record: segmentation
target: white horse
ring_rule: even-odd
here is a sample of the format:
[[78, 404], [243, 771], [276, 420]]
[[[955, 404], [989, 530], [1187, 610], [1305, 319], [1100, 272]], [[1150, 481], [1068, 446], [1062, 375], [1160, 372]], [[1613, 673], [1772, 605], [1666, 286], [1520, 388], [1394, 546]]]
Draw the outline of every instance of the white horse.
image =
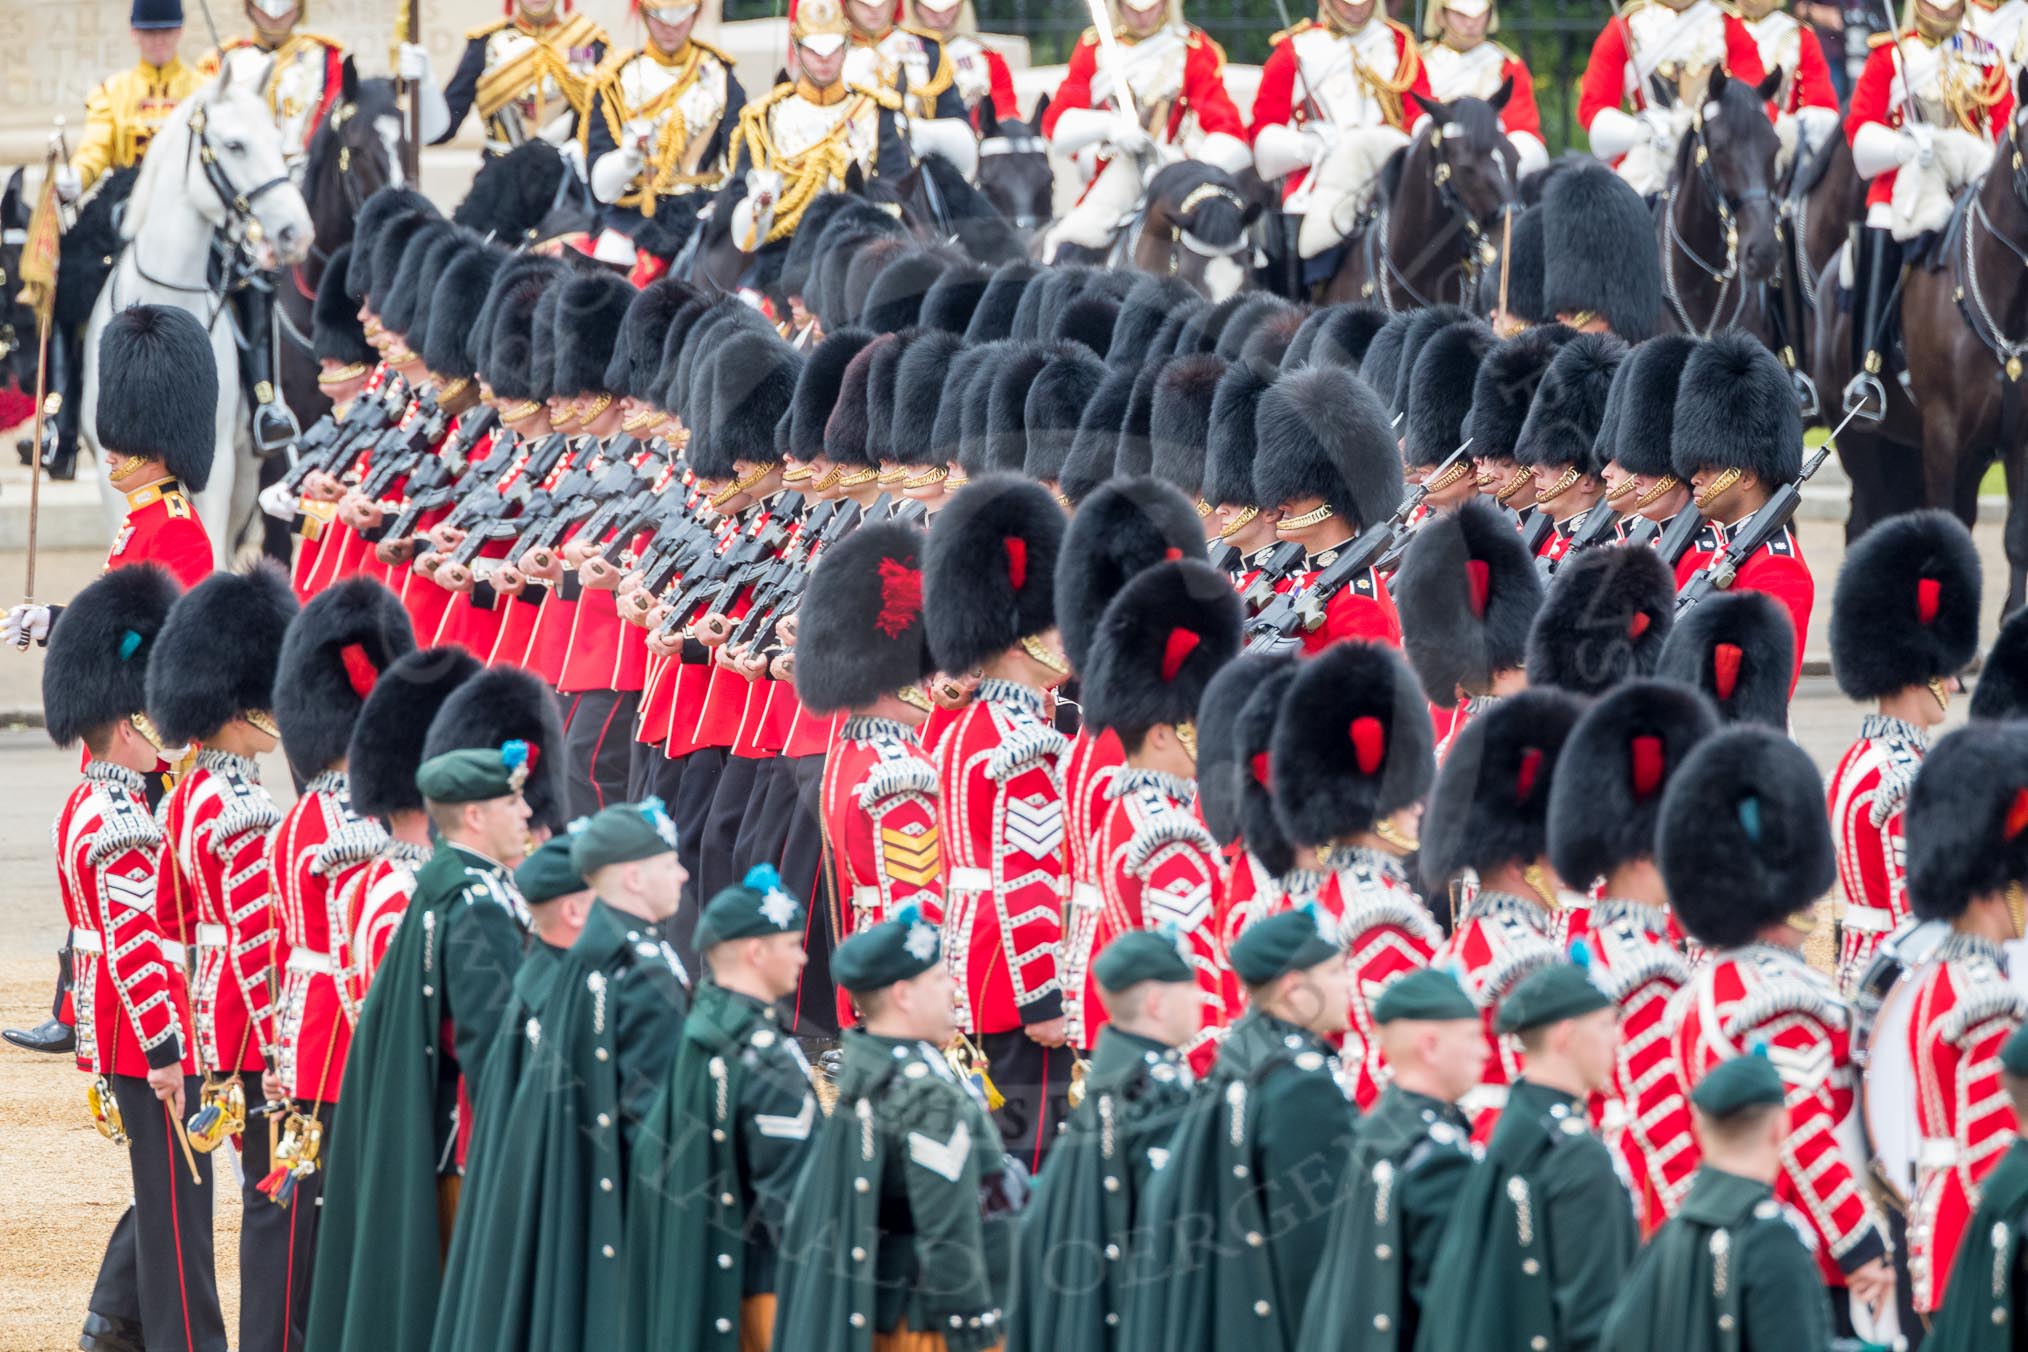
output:
[[[275, 122], [263, 99], [219, 77], [179, 104], [150, 142], [121, 225], [124, 248], [94, 309], [86, 332], [81, 437], [98, 455], [95, 414], [99, 384], [98, 349], [103, 328], [117, 310], [143, 303], [183, 308], [207, 326], [218, 382], [213, 469], [196, 506], [223, 567], [253, 516], [258, 483], [230, 304], [212, 260], [243, 248], [264, 271], [295, 265], [308, 257], [314, 232], [305, 201], [289, 175]], [[98, 480], [110, 530], [116, 530], [126, 511], [123, 497], [101, 473]]]

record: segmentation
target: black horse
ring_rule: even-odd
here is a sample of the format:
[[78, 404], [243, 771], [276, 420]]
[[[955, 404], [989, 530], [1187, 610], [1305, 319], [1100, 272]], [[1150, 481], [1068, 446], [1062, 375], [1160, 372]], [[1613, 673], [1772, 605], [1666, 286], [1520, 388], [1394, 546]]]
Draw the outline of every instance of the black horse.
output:
[[1039, 131], [1049, 104], [1048, 95], [1043, 96], [1029, 119], [998, 119], [987, 100], [980, 103], [980, 164], [977, 176], [979, 189], [1025, 245], [1053, 220], [1055, 175], [1047, 142]]

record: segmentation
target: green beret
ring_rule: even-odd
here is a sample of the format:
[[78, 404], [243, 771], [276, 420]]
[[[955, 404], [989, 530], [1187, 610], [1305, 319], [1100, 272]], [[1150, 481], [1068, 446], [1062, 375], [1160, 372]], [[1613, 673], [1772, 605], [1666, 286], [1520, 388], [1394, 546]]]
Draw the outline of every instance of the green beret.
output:
[[506, 741], [499, 749], [471, 748], [447, 752], [422, 763], [417, 772], [416, 786], [427, 801], [452, 805], [501, 799], [520, 792], [528, 779], [529, 745], [523, 740]]
[[570, 839], [558, 836], [547, 841], [527, 857], [514, 873], [514, 881], [524, 900], [531, 904], [548, 902], [586, 889], [587, 885], [582, 875], [572, 862]]
[[1173, 931], [1136, 929], [1123, 933], [1106, 946], [1093, 963], [1092, 974], [1102, 991], [1118, 993], [1146, 980], [1176, 983], [1195, 982], [1196, 976]]
[[678, 846], [675, 828], [659, 798], [650, 797], [638, 803], [624, 803], [608, 807], [580, 825], [574, 824], [571, 836], [571, 860], [585, 878], [605, 867], [674, 852]]
[[851, 934], [835, 951], [832, 961], [832, 975], [837, 984], [853, 992], [872, 992], [921, 975], [941, 959], [940, 931], [921, 916], [914, 906], [905, 906], [890, 919]]
[[2018, 1077], [2028, 1078], [2028, 1023], [2023, 1023], [2014, 1031], [2003, 1045], [2000, 1057], [2002, 1068], [2006, 1073]]
[[1712, 1118], [1722, 1118], [1749, 1108], [1782, 1105], [1785, 1101], [1785, 1089], [1779, 1073], [1764, 1054], [1748, 1054], [1725, 1060], [1711, 1070], [1696, 1086], [1690, 1098], [1696, 1108]]
[[1502, 1034], [1522, 1032], [1593, 1012], [1611, 1005], [1611, 999], [1591, 982], [1584, 969], [1573, 963], [1557, 962], [1532, 972], [1518, 983], [1501, 1003], [1496, 1016], [1496, 1030]]
[[722, 890], [706, 905], [695, 930], [695, 946], [700, 952], [733, 940], [769, 936], [801, 929], [805, 913], [803, 906], [785, 890], [773, 865], [759, 864], [750, 869], [741, 883]]
[[1371, 1009], [1375, 1022], [1382, 1025], [1399, 1020], [1422, 1021], [1443, 1021], [1477, 1019], [1480, 1012], [1453, 975], [1447, 971], [1430, 968], [1415, 969], [1388, 984]]
[[1343, 951], [1320, 928], [1314, 909], [1306, 905], [1260, 919], [1246, 928], [1230, 950], [1231, 966], [1247, 986], [1261, 986], [1289, 972], [1313, 968]]

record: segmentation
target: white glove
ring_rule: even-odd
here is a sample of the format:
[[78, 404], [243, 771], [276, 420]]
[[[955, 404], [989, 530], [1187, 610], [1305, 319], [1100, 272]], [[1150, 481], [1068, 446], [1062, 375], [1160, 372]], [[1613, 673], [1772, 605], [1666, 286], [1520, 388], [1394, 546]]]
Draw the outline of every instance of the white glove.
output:
[[1935, 162], [1935, 138], [1933, 129], [1923, 125], [1901, 127], [1899, 137], [1900, 145], [1897, 152], [1898, 162], [1905, 165], [1911, 162], [1926, 168]]
[[1281, 123], [1264, 125], [1255, 140], [1253, 150], [1256, 171], [1263, 179], [1274, 180], [1315, 164], [1323, 152], [1322, 139]]
[[1594, 156], [1603, 161], [1613, 161], [1647, 139], [1647, 128], [1640, 121], [1617, 108], [1607, 107], [1598, 111], [1588, 129], [1589, 145]]
[[258, 496], [258, 502], [263, 512], [272, 518], [286, 522], [294, 520], [298, 499], [289, 492], [285, 484], [277, 482], [261, 490]]
[[1104, 108], [1070, 108], [1059, 114], [1052, 136], [1053, 147], [1060, 153], [1071, 155], [1106, 138], [1112, 126], [1114, 115]]
[[1105, 138], [1112, 148], [1123, 155], [1132, 156], [1140, 154], [1151, 148], [1152, 142], [1144, 128], [1130, 117], [1124, 114], [1116, 114]]
[[1839, 125], [1838, 109], [1812, 106], [1806, 106], [1798, 109], [1794, 116], [1800, 130], [1802, 139], [1812, 151], [1825, 144], [1831, 135], [1835, 134]]
[[1859, 126], [1852, 138], [1852, 152], [1855, 170], [1862, 178], [1869, 179], [1893, 170], [1913, 155], [1912, 138], [1879, 122], [1866, 122]]
[[1658, 155], [1665, 157], [1673, 154], [1676, 141], [1676, 131], [1673, 116], [1667, 109], [1647, 108], [1642, 111], [1637, 119], [1647, 134], [1642, 138], [1650, 143]]
[[397, 72], [402, 80], [412, 83], [428, 82], [432, 76], [432, 66], [427, 50], [418, 44], [403, 41], [399, 46], [397, 56]]
[[589, 185], [594, 196], [598, 201], [609, 204], [615, 202], [645, 167], [645, 157], [639, 148], [631, 143], [603, 154], [592, 164], [589, 176]]
[[22, 603], [14, 606], [7, 613], [4, 630], [0, 632], [0, 640], [20, 650], [26, 650], [31, 642], [41, 642], [47, 639], [50, 630], [51, 610], [47, 605]]
[[1549, 157], [1544, 142], [1537, 136], [1524, 130], [1508, 133], [1507, 139], [1517, 152], [1518, 166], [1517, 179], [1524, 178], [1547, 167]]
[[58, 198], [67, 203], [75, 201], [82, 193], [82, 184], [80, 176], [74, 168], [67, 163], [58, 165], [53, 174], [54, 189]]
[[732, 242], [743, 252], [751, 252], [759, 248], [772, 226], [775, 208], [782, 186], [781, 176], [774, 171], [755, 169], [748, 171], [745, 182], [747, 195], [734, 203], [729, 226]]
[[909, 138], [916, 155], [936, 154], [955, 167], [969, 180], [975, 176], [979, 160], [977, 136], [968, 121], [955, 118], [939, 119], [916, 119], [909, 123]]

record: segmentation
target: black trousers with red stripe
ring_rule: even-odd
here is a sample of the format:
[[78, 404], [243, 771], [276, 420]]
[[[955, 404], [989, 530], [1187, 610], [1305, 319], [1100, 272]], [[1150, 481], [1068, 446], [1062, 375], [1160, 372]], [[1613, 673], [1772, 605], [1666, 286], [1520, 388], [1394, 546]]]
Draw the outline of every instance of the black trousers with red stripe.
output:
[[784, 1010], [787, 1032], [803, 1038], [834, 1039], [838, 1034], [835, 989], [830, 967], [831, 953], [838, 940], [832, 929], [830, 905], [822, 886], [821, 784], [825, 755], [821, 753], [764, 763], [756, 783], [747, 828], [742, 830], [735, 853], [740, 870], [762, 861], [775, 864], [788, 890], [806, 905], [805, 949], [807, 960], [797, 989]]
[[1068, 1111], [1067, 1096], [1075, 1053], [1067, 1047], [1044, 1047], [1019, 1030], [974, 1035], [972, 1040], [989, 1060], [988, 1074], [1006, 1101], [993, 1115], [1001, 1133], [1004, 1148], [1033, 1174], [1039, 1171]]
[[564, 730], [565, 748], [569, 763], [568, 780], [569, 809], [573, 817], [592, 815], [606, 806], [627, 800], [633, 733], [641, 692], [588, 691], [566, 697], [569, 714]]
[[[156, 1099], [145, 1078], [116, 1075], [109, 1078], [130, 1142], [127, 1150], [134, 1195], [133, 1205], [114, 1229], [92, 1298], [91, 1313], [103, 1320], [138, 1326], [146, 1352], [224, 1352], [228, 1345], [217, 1294], [212, 1231], [212, 1159], [196, 1154], [197, 1176], [194, 1180], [167, 1107]], [[185, 1099], [194, 1109], [202, 1082], [196, 1077], [185, 1077]]]
[[756, 758], [728, 755], [718, 779], [705, 817], [696, 878], [700, 903], [705, 905], [723, 889], [742, 878], [746, 867], [735, 855], [739, 834], [752, 804], [754, 786], [763, 765], [773, 763]]
[[[309, 1296], [324, 1174], [321, 1169], [299, 1178], [288, 1206], [280, 1206], [257, 1187], [271, 1170], [267, 1117], [250, 1118], [243, 1140], [242, 1224], [240, 1246], [241, 1299], [236, 1352], [300, 1352], [305, 1343]], [[311, 1105], [324, 1128], [323, 1157], [328, 1158], [334, 1104]], [[258, 1071], [241, 1074], [248, 1105], [261, 1103], [263, 1096]]]

